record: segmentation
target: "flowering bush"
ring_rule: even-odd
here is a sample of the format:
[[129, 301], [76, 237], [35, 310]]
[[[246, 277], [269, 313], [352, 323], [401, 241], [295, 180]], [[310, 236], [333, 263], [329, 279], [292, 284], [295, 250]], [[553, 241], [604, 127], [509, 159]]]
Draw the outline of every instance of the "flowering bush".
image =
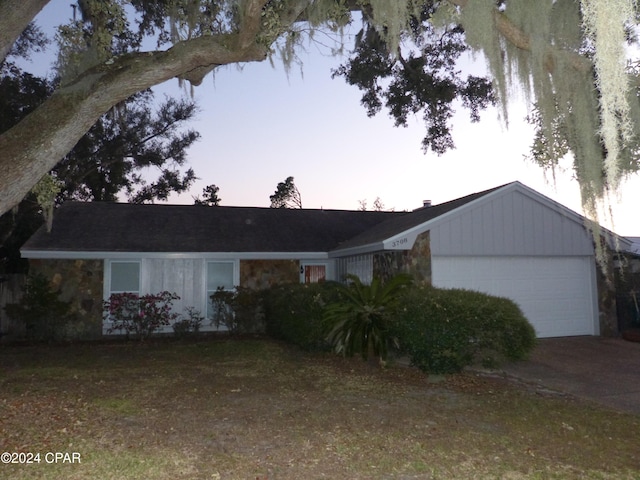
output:
[[112, 326], [108, 330], [109, 334], [117, 330], [125, 332], [127, 335], [132, 334], [143, 340], [162, 327], [169, 325], [178, 318], [178, 314], [172, 312], [173, 301], [180, 298], [177, 294], [166, 291], [155, 294], [148, 294], [141, 296], [131, 293], [124, 293], [112, 294], [108, 300], [104, 302], [103, 307], [104, 319], [112, 322]]

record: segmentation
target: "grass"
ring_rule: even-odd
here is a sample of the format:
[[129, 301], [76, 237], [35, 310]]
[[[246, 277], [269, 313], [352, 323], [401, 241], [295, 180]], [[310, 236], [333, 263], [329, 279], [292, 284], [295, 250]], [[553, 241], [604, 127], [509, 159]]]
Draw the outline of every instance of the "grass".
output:
[[82, 463], [0, 464], [0, 479], [287, 479], [291, 478], [414, 479], [493, 478], [518, 479], [640, 479], [640, 417], [611, 411], [567, 397], [542, 395], [506, 381], [468, 373], [444, 377], [435, 383], [414, 369], [394, 365], [382, 371], [358, 359], [348, 360], [330, 355], [313, 355], [264, 339], [133, 344], [2, 347], [0, 351], [0, 452], [78, 452]]

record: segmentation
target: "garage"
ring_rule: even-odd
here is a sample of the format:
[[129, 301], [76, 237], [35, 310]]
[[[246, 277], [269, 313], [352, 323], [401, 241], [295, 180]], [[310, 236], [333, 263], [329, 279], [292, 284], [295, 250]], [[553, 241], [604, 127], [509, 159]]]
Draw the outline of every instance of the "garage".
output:
[[[534, 327], [538, 337], [555, 337], [609, 334], [618, 330], [615, 306], [610, 300], [614, 293], [613, 285], [604, 279], [597, 264], [591, 223], [579, 214], [518, 182], [508, 184], [435, 205], [425, 200], [423, 207], [393, 218], [346, 242], [329, 254], [337, 259], [337, 274], [357, 273], [349, 266], [361, 258], [369, 260], [363, 264], [368, 270], [368, 278], [387, 276], [394, 272], [410, 273], [417, 282], [426, 282], [438, 287], [469, 289], [514, 300]], [[629, 240], [600, 227], [600, 239], [607, 252], [630, 250], [632, 244]]]
[[597, 301], [595, 279], [595, 262], [591, 256], [560, 257], [478, 256], [433, 256], [432, 261], [432, 281], [435, 286], [447, 288], [461, 288], [475, 290], [494, 295], [510, 298], [518, 304], [534, 327], [538, 337], [554, 337], [598, 334]]
[[[609, 330], [613, 320], [602, 316], [593, 238], [584, 218], [563, 206], [516, 182], [483, 195], [436, 216], [420, 227], [429, 229], [430, 235], [432, 284], [439, 287], [468, 289], [508, 298], [514, 300], [534, 327], [538, 337], [553, 337], [591, 335], [599, 335], [604, 328]], [[623, 239], [617, 237], [610, 243], [622, 245]], [[601, 233], [614, 238], [613, 234], [602, 229]]]

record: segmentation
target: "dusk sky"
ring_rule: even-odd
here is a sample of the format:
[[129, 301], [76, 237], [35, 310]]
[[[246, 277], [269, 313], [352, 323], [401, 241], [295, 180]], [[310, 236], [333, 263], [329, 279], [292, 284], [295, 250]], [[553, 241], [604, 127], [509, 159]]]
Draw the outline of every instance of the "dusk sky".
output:
[[[332, 55], [312, 43], [300, 55], [302, 66], [293, 65], [288, 75], [279, 60], [220, 68], [193, 91], [201, 111], [189, 127], [201, 132], [201, 139], [188, 151], [189, 164], [200, 178], [189, 193], [171, 199], [171, 203], [191, 203], [207, 184], [217, 184], [223, 205], [269, 206], [269, 197], [286, 177], [293, 176], [301, 195], [304, 208], [358, 209], [360, 200], [366, 199], [369, 208], [379, 196], [387, 209], [412, 210], [428, 199], [436, 204], [517, 180], [581, 214], [578, 186], [572, 176], [570, 159], [565, 162], [566, 171], [556, 171], [556, 182], [538, 167], [525, 160], [532, 140], [532, 129], [525, 123], [526, 107], [522, 98], [513, 102], [509, 111], [509, 128], [498, 121], [498, 111], [492, 108], [483, 112], [479, 123], [470, 123], [466, 110], [460, 108], [455, 119], [453, 137], [457, 148], [441, 156], [421, 151], [424, 127], [418, 116], [408, 128], [396, 128], [384, 109], [377, 117], [369, 118], [360, 103], [360, 92], [340, 78], [332, 79], [330, 71], [345, 60]], [[614, 231], [624, 235], [640, 235], [637, 212], [640, 201], [640, 181], [637, 175], [623, 184], [622, 197], [613, 199]], [[72, 12], [68, 1], [56, 0], [49, 4], [40, 16], [50, 25], [69, 18]], [[154, 89], [160, 101], [163, 94], [190, 95], [189, 88], [181, 90], [176, 79]], [[482, 73], [481, 61], [472, 66], [474, 74]], [[469, 61], [463, 74], [471, 73]], [[350, 38], [345, 38], [347, 47], [353, 44]]]

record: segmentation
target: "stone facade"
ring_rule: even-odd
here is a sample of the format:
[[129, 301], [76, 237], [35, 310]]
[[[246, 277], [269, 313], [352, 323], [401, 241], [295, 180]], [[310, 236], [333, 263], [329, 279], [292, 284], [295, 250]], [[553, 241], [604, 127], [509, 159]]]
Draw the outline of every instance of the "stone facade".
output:
[[103, 260], [60, 260], [48, 259], [44, 260], [30, 259], [30, 273], [43, 275], [51, 280], [52, 289], [60, 292], [60, 301], [71, 301], [71, 315], [73, 320], [67, 324], [61, 336], [70, 339], [81, 339], [98, 338], [102, 336], [102, 313], [104, 264]]
[[[613, 337], [618, 336], [627, 328], [632, 326], [635, 309], [634, 301], [629, 294], [635, 290], [636, 286], [640, 284], [640, 276], [632, 274], [632, 268], [625, 272], [625, 267], [631, 267], [629, 263], [625, 262], [617, 253], [606, 249], [606, 264], [603, 266], [596, 263], [596, 273], [599, 315], [600, 336]], [[606, 267], [606, 274], [602, 269]], [[620, 263], [620, 267], [615, 267]]]
[[373, 274], [383, 280], [386, 280], [399, 273], [406, 273], [411, 275], [416, 283], [421, 284], [431, 284], [431, 267], [430, 232], [426, 231], [418, 236], [411, 250], [405, 251], [391, 251], [376, 253], [373, 257]]
[[296, 260], [240, 260], [240, 286], [256, 290], [260, 290], [283, 284], [292, 283], [299, 283], [300, 269], [300, 263]]
[[631, 329], [640, 329], [640, 258], [633, 256], [625, 256], [619, 255], [615, 264], [616, 305], [618, 326], [621, 333]]

